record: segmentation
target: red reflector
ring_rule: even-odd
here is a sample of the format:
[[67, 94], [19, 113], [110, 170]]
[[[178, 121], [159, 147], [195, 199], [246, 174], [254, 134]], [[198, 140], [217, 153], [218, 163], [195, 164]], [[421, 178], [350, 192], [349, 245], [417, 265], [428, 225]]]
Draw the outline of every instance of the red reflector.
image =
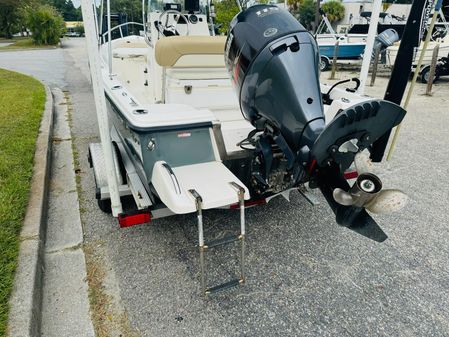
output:
[[[266, 199], [258, 199], [260, 200], [246, 201], [245, 202], [245, 208], [259, 205], [263, 205], [266, 204]], [[239, 208], [239, 204], [238, 203], [230, 205], [230, 209], [237, 209]]]
[[357, 178], [358, 176], [358, 172], [355, 170], [351, 171], [347, 171], [344, 173], [344, 177], [346, 180], [353, 179]]
[[147, 223], [151, 221], [151, 213], [149, 212], [144, 212], [146, 213], [128, 214], [119, 214], [118, 218], [120, 227], [123, 228], [130, 227], [136, 225]]
[[312, 174], [312, 172], [317, 162], [316, 159], [313, 159], [309, 167], [308, 172], [310, 174]]

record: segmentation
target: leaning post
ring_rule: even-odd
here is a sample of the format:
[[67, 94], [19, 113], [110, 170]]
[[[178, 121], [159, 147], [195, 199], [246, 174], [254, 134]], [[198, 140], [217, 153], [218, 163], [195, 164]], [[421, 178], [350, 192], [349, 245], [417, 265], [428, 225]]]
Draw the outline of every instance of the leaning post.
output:
[[381, 49], [381, 45], [379, 44], [376, 48], [375, 50], [374, 59], [373, 65], [371, 78], [370, 85], [371, 87], [374, 86], [375, 80], [376, 79], [378, 66], [380, 53]]
[[331, 80], [335, 79], [336, 68], [337, 66], [337, 61], [339, 49], [339, 44], [340, 40], [339, 42], [338, 38], [335, 44], [333, 58], [332, 65], [332, 69], [330, 78]]
[[435, 76], [437, 62], [438, 58], [439, 50], [439, 44], [438, 44], [433, 48], [432, 59], [429, 74], [429, 80], [427, 81], [426, 94], [426, 95], [430, 96], [432, 95], [431, 93], [434, 80]]

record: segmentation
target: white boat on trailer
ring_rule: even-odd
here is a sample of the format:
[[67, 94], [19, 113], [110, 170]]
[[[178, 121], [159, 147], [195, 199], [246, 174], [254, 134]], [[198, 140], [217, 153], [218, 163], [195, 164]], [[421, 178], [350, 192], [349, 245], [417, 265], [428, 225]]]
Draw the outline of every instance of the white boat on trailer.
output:
[[[358, 95], [355, 88], [347, 85], [348, 79], [331, 86], [319, 83], [319, 55], [315, 40], [289, 13], [275, 6], [257, 5], [239, 13], [232, 21], [228, 36], [213, 36], [205, 4], [197, 0], [164, 4], [150, 0], [144, 17], [143, 34], [110, 40], [111, 26], [104, 35], [98, 50], [101, 60], [100, 69], [92, 69], [93, 84], [104, 91], [107, 103], [108, 123], [104, 122], [101, 103], [104, 98], [96, 96], [97, 110], [102, 138], [110, 142], [111, 152], [104, 143], [90, 143], [90, 159], [95, 176], [97, 196], [101, 210], [109, 211], [114, 192], [121, 196], [132, 195], [136, 205], [130, 210], [113, 211], [121, 226], [125, 227], [174, 214], [197, 213], [202, 292], [207, 295], [245, 282], [245, 207], [265, 203], [279, 195], [287, 197], [291, 190], [300, 190], [307, 198], [307, 188], [319, 188], [336, 215], [338, 223], [376, 241], [382, 242], [388, 237], [365, 210], [380, 213], [399, 209], [405, 204], [406, 196], [400, 191], [383, 189], [380, 179], [369, 172], [369, 160], [365, 153], [386, 150], [375, 143], [402, 120], [406, 112], [391, 102]], [[213, 287], [207, 287], [204, 257], [208, 249], [237, 241], [241, 244], [240, 275], [235, 279]], [[214, 208], [240, 208], [240, 229], [238, 234], [209, 242], [204, 238], [202, 210]], [[344, 175], [355, 160], [357, 166], [356, 181], [350, 186]], [[93, 28], [89, 0], [83, 0], [83, 16]], [[90, 41], [89, 59], [95, 67], [96, 47]], [[117, 180], [118, 188], [111, 184], [111, 176]]]
[[[440, 9], [438, 12], [438, 16], [439, 20], [436, 24], [436, 29], [431, 37], [431, 41], [428, 45], [424, 52], [423, 61], [423, 66], [420, 71], [426, 66], [430, 65], [432, 61], [432, 58], [435, 47], [438, 45], [438, 59], [445, 57], [449, 54], [449, 24], [446, 20], [443, 11]], [[393, 67], [396, 62], [400, 44], [396, 43], [390, 46], [386, 50], [386, 59], [388, 67]], [[422, 52], [424, 47], [424, 42], [420, 42], [419, 46], [415, 47], [415, 51], [413, 54], [413, 68], [415, 68], [418, 62], [419, 56]], [[421, 37], [424, 39], [424, 36]]]

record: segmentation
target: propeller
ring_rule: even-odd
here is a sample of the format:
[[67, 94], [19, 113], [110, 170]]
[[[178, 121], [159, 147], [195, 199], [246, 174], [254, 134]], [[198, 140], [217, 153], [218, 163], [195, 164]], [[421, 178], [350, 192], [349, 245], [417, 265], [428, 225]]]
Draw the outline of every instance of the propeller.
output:
[[369, 156], [362, 152], [356, 154], [354, 161], [359, 176], [353, 186], [347, 191], [337, 187], [333, 191], [333, 197], [336, 202], [345, 206], [351, 206], [362, 207], [373, 213], [382, 214], [390, 213], [402, 209], [406, 205], [408, 198], [405, 193], [397, 189], [382, 189], [382, 182], [373, 172], [379, 171], [379, 164], [375, 164], [370, 160]]

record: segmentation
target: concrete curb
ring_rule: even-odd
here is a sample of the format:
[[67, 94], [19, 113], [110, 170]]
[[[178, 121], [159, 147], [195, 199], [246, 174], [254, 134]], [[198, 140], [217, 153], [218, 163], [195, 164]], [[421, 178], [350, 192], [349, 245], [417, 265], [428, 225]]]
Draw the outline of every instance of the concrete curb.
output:
[[15, 274], [14, 285], [10, 301], [10, 308], [7, 335], [13, 337], [40, 336], [40, 317], [42, 297], [43, 261], [43, 252], [45, 237], [50, 169], [51, 165], [51, 150], [53, 126], [53, 116], [54, 110], [52, 93], [46, 85], [45, 89], [47, 98], [37, 140], [34, 161], [33, 175], [31, 184], [30, 197], [20, 237], [21, 241], [18, 260], [18, 266]]

